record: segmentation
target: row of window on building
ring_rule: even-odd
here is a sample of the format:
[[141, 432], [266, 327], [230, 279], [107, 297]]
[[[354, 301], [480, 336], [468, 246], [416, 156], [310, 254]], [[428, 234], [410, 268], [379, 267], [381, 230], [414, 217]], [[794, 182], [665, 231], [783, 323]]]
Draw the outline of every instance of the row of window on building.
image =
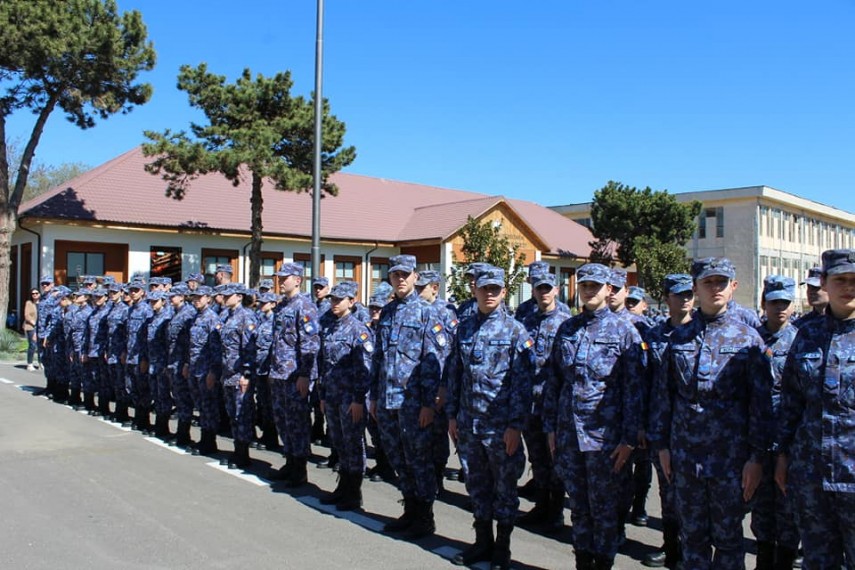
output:
[[807, 216], [802, 216], [777, 208], [760, 206], [760, 235], [780, 240], [812, 246], [817, 246], [822, 249], [850, 248], [855, 247], [855, 228], [848, 228]]

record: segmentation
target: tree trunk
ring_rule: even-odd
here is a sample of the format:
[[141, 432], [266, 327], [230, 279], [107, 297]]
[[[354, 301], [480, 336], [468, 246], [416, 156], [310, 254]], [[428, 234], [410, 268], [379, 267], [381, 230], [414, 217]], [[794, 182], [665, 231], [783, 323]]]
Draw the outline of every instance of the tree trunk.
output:
[[15, 276], [11, 274], [11, 249], [12, 237], [17, 227], [17, 212], [13, 211], [0, 212], [0, 327], [5, 327], [8, 307], [10, 300], [10, 285], [11, 281]]
[[257, 286], [260, 278], [261, 266], [261, 253], [263, 241], [263, 228], [262, 219], [263, 203], [262, 190], [263, 178], [258, 174], [253, 171], [252, 178], [251, 205], [251, 230], [250, 263], [249, 287], [253, 288]]

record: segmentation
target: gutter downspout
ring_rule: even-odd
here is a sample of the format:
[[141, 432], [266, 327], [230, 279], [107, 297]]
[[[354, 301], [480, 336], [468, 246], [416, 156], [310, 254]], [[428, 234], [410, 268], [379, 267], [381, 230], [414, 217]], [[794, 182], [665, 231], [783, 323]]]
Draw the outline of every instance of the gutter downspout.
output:
[[40, 279], [41, 273], [41, 242], [42, 238], [41, 234], [24, 226], [23, 221], [26, 217], [20, 217], [18, 220], [18, 227], [23, 230], [36, 236], [37, 240], [37, 247], [38, 251], [37, 258], [37, 266], [36, 279]]
[[252, 245], [252, 240], [243, 246], [242, 251], [242, 257], [243, 269], [242, 274], [243, 276], [242, 283], [247, 284], [248, 282], [247, 275], [248, 269], [248, 265], [246, 262], [246, 254], [247, 248]]
[[760, 278], [761, 269], [759, 265], [760, 243], [760, 228], [759, 219], [761, 208], [760, 199], [759, 196], [756, 200], [756, 205], [755, 214], [753, 218], [754, 232], [754, 255], [752, 256], [754, 265], [755, 283], [753, 294], [754, 311], [756, 312], [759, 307], [758, 290], [761, 286], [761, 276]]
[[[367, 271], [369, 268], [369, 258], [370, 254], [379, 249], [379, 242], [375, 241], [375, 245], [369, 250], [364, 254], [364, 263]], [[363, 289], [362, 293], [364, 295], [363, 299], [366, 300], [370, 295], [369, 286], [370, 278], [366, 278], [361, 285]]]

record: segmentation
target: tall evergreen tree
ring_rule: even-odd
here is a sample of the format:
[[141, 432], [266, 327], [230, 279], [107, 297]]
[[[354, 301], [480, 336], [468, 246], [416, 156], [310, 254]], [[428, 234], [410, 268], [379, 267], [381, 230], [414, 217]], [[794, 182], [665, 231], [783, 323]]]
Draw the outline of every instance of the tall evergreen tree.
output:
[[[204, 112], [208, 124], [191, 123], [189, 132], [144, 132], [150, 142], [143, 144], [144, 154], [155, 159], [145, 167], [149, 172], [161, 175], [167, 183], [166, 195], [182, 200], [194, 177], [218, 171], [237, 187], [247, 177], [251, 182], [251, 199], [250, 285], [255, 286], [260, 276], [263, 235], [263, 190], [265, 178], [271, 180], [275, 189], [296, 192], [311, 191], [313, 186], [314, 132], [313, 101], [290, 93], [293, 84], [289, 71], [268, 78], [260, 74], [254, 77], [247, 68], [235, 83], [226, 83], [226, 77], [210, 73], [204, 63], [196, 67], [185, 65], [180, 68], [178, 87], [188, 94], [190, 105]], [[331, 114], [326, 98], [323, 103], [322, 138], [322, 190], [332, 195], [338, 194], [336, 186], [328, 181], [328, 176], [352, 163], [356, 155], [355, 147], [342, 147], [346, 125]]]
[[[0, 321], [4, 323], [9, 301], [10, 257], [11, 238], [18, 225], [18, 211], [30, 178], [33, 158], [48, 119], [58, 107], [70, 122], [83, 129], [94, 127], [97, 119], [106, 119], [115, 113], [126, 113], [150, 99], [152, 91], [150, 84], [137, 82], [138, 73], [153, 69], [156, 57], [140, 13], [136, 11], [119, 13], [114, 0], [3, 0], [0, 5], [0, 100]], [[17, 173], [10, 172], [6, 127], [7, 118], [16, 112], [28, 110], [35, 115], [34, 123], [17, 165]]]

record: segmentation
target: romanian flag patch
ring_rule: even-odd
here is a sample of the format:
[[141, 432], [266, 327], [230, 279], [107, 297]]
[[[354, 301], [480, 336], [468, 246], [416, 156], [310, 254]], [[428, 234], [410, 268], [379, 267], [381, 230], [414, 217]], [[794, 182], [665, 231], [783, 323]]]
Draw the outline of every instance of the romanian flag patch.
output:
[[368, 333], [364, 332], [360, 334], [359, 338], [360, 342], [365, 342], [369, 337]]
[[649, 350], [649, 346], [646, 342], [642, 341], [641, 346], [642, 350], [646, 351]]
[[434, 334], [438, 334], [439, 333], [443, 330], [443, 326], [440, 324], [436, 324], [433, 328], [432, 326], [432, 331]]
[[526, 340], [523, 345], [525, 349], [531, 348], [534, 344], [534, 341], [530, 338]]
[[764, 351], [764, 353], [767, 358], [771, 360], [773, 356], [773, 352], [771, 348], [767, 347]]

